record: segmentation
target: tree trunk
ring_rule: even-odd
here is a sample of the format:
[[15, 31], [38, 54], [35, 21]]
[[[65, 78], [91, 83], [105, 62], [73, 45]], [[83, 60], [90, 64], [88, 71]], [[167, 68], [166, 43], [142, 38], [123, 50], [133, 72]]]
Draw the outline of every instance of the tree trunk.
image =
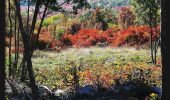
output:
[[26, 56], [25, 52], [24, 52], [22, 61], [20, 67], [21, 65], [22, 70], [21, 68], [21, 79], [19, 79], [23, 82], [24, 82], [26, 78], [26, 73], [27, 75], [26, 70], [27, 72], [26, 67], [26, 58], [25, 54]]
[[[46, 15], [46, 13], [48, 6], [48, 2], [47, 4], [46, 2], [45, 7], [42, 18], [41, 19], [41, 20], [38, 30], [37, 36], [35, 40], [35, 42], [38, 42], [39, 37], [42, 26], [44, 19]], [[32, 56], [34, 51], [35, 45], [31, 43], [30, 42], [31, 46], [30, 47], [32, 48], [31, 52], [31, 56]]]
[[31, 88], [32, 89], [33, 99], [36, 100], [40, 100], [40, 97], [38, 91], [38, 87], [37, 87], [35, 82], [34, 75], [32, 67], [31, 55], [30, 53], [29, 36], [24, 29], [21, 15], [20, 10], [20, 4], [19, 6], [18, 1], [14, 0], [16, 9], [16, 11], [18, 19], [19, 26], [21, 33], [23, 41], [24, 47], [25, 58], [27, 63], [27, 67], [29, 75]]
[[153, 38], [152, 40], [153, 33], [152, 26], [152, 12], [151, 11], [152, 7], [150, 6], [149, 12], [150, 10], [149, 17], [149, 21], [150, 35], [150, 44], [151, 58], [151, 62], [154, 63], [154, 59], [153, 48], [153, 40], [152, 42]]
[[35, 9], [34, 13], [31, 27], [29, 35], [29, 39], [31, 39], [31, 37], [34, 31], [37, 17], [39, 11], [40, 3], [41, 5], [41, 0], [37, 0], [35, 7]]
[[[36, 20], [37, 19], [37, 16], [39, 11], [40, 4], [42, 3], [40, 2], [41, 0], [38, 0], [36, 1], [36, 5], [35, 5], [35, 11], [34, 11], [33, 20], [32, 21], [31, 29], [27, 29], [27, 33], [29, 37], [29, 42], [31, 41], [31, 37], [33, 33], [35, 28]], [[27, 68], [25, 68], [26, 60], [25, 60], [26, 57], [24, 55], [23, 60], [22, 60], [23, 62], [22, 62], [23, 65], [20, 66], [22, 67], [22, 73], [21, 73], [21, 81], [24, 81], [26, 77], [26, 73], [25, 72], [27, 72], [26, 70], [27, 70]], [[27, 22], [28, 27], [27, 28], [29, 27], [28, 22]], [[29, 20], [29, 17], [27, 17], [28, 18], [27, 21]], [[29, 5], [29, 2], [28, 2], [28, 5]], [[28, 30], [30, 30], [28, 31]], [[29, 8], [29, 7], [28, 7]], [[30, 44], [30, 43], [29, 43]], [[24, 54], [25, 55], [25, 54]]]
[[11, 61], [12, 63], [11, 54], [11, 44], [12, 30], [12, 25], [11, 12], [11, 5], [10, 0], [8, 0], [8, 16], [10, 24], [9, 37], [10, 35], [9, 48], [9, 78], [11, 76], [13, 71], [12, 72], [12, 68]]
[[169, 45], [170, 41], [170, 28], [168, 26], [169, 22], [168, 24], [170, 16], [167, 15], [170, 13], [168, 9], [169, 3], [168, 5], [168, 0], [161, 0], [161, 46], [162, 62], [162, 77], [163, 75], [162, 82], [162, 99], [160, 100], [169, 100], [170, 98], [170, 86], [169, 88], [170, 79], [169, 75], [170, 71], [170, 51], [169, 53], [170, 43]]
[[14, 40], [15, 44], [14, 42], [15, 50], [15, 59], [13, 64], [14, 70], [12, 71], [16, 71], [14, 73], [16, 76], [17, 70], [18, 61], [17, 56], [17, 19], [16, 14], [15, 12], [15, 16], [14, 29]]
[[27, 10], [28, 8], [27, 13], [27, 34], [29, 31], [29, 18], [30, 20], [29, 16], [30, 6], [30, 0], [28, 0], [28, 6]]
[[[18, 64], [19, 54], [19, 37], [20, 31], [18, 26], [17, 33], [17, 47], [16, 52], [17, 56], [16, 54], [17, 62]], [[17, 75], [19, 76], [20, 75], [20, 71], [21, 67], [19, 68], [17, 68]]]
[[0, 21], [1, 21], [0, 24], [0, 41], [1, 39], [0, 43], [1, 41], [0, 46], [0, 98], [3, 100], [5, 100], [5, 0], [0, 0], [0, 16], [1, 14]]

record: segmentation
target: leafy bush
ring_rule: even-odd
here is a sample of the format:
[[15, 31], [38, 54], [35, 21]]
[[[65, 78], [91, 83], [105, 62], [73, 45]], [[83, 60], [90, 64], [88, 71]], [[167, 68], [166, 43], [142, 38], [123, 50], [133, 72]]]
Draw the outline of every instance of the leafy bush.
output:
[[[145, 26], [132, 26], [124, 30], [119, 31], [121, 32], [116, 33], [117, 36], [116, 37], [114, 40], [114, 43], [113, 41], [112, 46], [119, 46], [125, 44], [127, 44], [131, 46], [138, 45], [140, 45], [148, 43], [150, 38], [150, 30], [149, 26], [143, 25]], [[159, 37], [160, 32], [158, 31], [160, 30], [159, 27], [160, 26], [156, 26], [158, 27], [152, 28], [153, 32], [153, 38], [152, 36], [153, 41], [152, 39], [153, 42], [156, 38], [156, 41]]]
[[57, 14], [52, 16], [51, 17], [45, 18], [43, 22], [43, 26], [47, 26], [46, 27], [49, 25], [54, 24], [58, 22], [62, 19], [63, 15], [61, 14]]
[[57, 34], [56, 33], [55, 39], [59, 40], [59, 38], [60, 40], [63, 35], [65, 30], [61, 28], [56, 30]]
[[[77, 47], [83, 47], [96, 46], [98, 44], [103, 43], [107, 43], [108, 45], [117, 47], [118, 46], [128, 45], [129, 46], [139, 46], [144, 44], [149, 43], [150, 37], [150, 29], [149, 27], [145, 25], [146, 26], [131, 26], [126, 29], [122, 30], [119, 29], [118, 26], [114, 26], [111, 28], [105, 31], [103, 31], [95, 29], [81, 29], [78, 33], [74, 35], [68, 34], [64, 34], [61, 40], [61, 42], [64, 42], [70, 45]], [[159, 37], [159, 26], [152, 28], [153, 32], [153, 41], [158, 39]], [[63, 44], [64, 46], [64, 43]]]
[[36, 41], [37, 35], [38, 34], [33, 34], [32, 39], [31, 37], [31, 42], [33, 47], [31, 48], [38, 49], [42, 49], [40, 50], [50, 48], [51, 44], [55, 41], [54, 39], [49, 32], [45, 29], [43, 29], [40, 34], [38, 40], [39, 41]]

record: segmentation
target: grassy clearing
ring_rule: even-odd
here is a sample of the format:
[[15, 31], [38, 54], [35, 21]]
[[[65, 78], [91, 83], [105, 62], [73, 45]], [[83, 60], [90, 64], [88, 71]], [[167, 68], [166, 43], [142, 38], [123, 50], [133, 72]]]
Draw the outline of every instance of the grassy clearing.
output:
[[[51, 51], [41, 51], [37, 50], [34, 54], [32, 60], [37, 82], [38, 82], [51, 88], [63, 88], [64, 86], [68, 86], [68, 84], [73, 83], [74, 83], [74, 74], [75, 72], [79, 79], [79, 85], [81, 86], [89, 84], [96, 84], [96, 82], [100, 82], [103, 86], [107, 87], [113, 84], [114, 84], [116, 78], [123, 78], [123, 81], [129, 80], [129, 75], [135, 74], [136, 76], [133, 76], [133, 79], [138, 78], [145, 77], [146, 81], [150, 84], [156, 84], [157, 86], [161, 86], [161, 71], [160, 62], [156, 65], [154, 65], [147, 63], [150, 59], [150, 51], [146, 49], [140, 49], [138, 50], [134, 48], [101, 48], [93, 47], [91, 48], [81, 48], [79, 49], [75, 48], [71, 48], [64, 50], [63, 51], [59, 53]], [[137, 76], [136, 74], [139, 71], [137, 70], [142, 70], [145, 72]], [[158, 52], [158, 58], [160, 58], [160, 52]]]

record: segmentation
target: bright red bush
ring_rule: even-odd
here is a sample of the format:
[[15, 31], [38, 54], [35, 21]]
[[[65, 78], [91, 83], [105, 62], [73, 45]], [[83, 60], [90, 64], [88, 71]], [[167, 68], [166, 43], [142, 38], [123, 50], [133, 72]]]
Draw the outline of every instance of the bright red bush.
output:
[[[63, 44], [61, 45], [71, 46], [80, 47], [84, 47], [95, 46], [100, 43], [106, 43], [111, 46], [121, 46], [126, 44], [132, 46], [137, 45], [141, 45], [149, 42], [150, 38], [150, 30], [149, 26], [143, 25], [145, 26], [131, 26], [126, 29], [122, 30], [116, 27], [116, 28], [109, 29], [105, 31], [103, 31], [96, 29], [81, 29], [78, 33], [74, 35], [68, 34], [64, 34], [60, 40], [60, 42]], [[153, 32], [153, 41], [159, 37], [159, 26], [152, 28]]]
[[[131, 26], [128, 28], [124, 30], [118, 31], [120, 32], [115, 33], [116, 35], [114, 41], [112, 42], [112, 46], [121, 46], [119, 45], [127, 44], [131, 46], [136, 45], [141, 45], [146, 43], [150, 41], [150, 35], [151, 31], [149, 27], [150, 26], [143, 25], [145, 26]], [[160, 33], [159, 30], [159, 26], [155, 27], [157, 28], [152, 28], [153, 31], [152, 40], [153, 41], [158, 39]]]

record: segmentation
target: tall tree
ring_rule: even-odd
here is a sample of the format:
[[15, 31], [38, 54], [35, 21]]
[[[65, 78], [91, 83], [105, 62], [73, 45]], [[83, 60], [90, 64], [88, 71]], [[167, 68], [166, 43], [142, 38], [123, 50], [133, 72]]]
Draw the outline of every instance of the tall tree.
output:
[[9, 28], [9, 40], [10, 38], [9, 43], [9, 78], [12, 74], [12, 71], [13, 73], [11, 62], [12, 64], [11, 51], [11, 45], [12, 39], [11, 41], [12, 37], [12, 26], [13, 28], [12, 24], [11, 13], [11, 0], [8, 0], [8, 15], [10, 27]]
[[0, 0], [0, 16], [1, 14], [0, 21], [1, 21], [0, 24], [0, 41], [1, 39], [0, 48], [0, 98], [3, 100], [5, 100], [5, 0]]
[[16, 14], [15, 12], [14, 25], [14, 40], [15, 44], [14, 42], [15, 50], [15, 56], [13, 64], [14, 70], [13, 71], [15, 72], [13, 72], [16, 76], [17, 70], [18, 61], [17, 54], [18, 56], [17, 47], [17, 19]]
[[136, 14], [137, 18], [136, 19], [136, 23], [141, 24], [146, 24], [150, 26], [150, 45], [151, 57], [152, 63], [156, 64], [156, 45], [153, 45], [159, 40], [153, 39], [153, 29], [152, 31], [153, 27], [154, 27], [160, 23], [160, 16], [159, 18], [160, 14], [159, 12], [160, 10], [160, 0], [144, 0], [146, 1], [140, 0], [132, 0], [133, 9]]
[[168, 9], [169, 3], [168, 5], [168, 0], [161, 0], [161, 46], [162, 62], [162, 77], [163, 75], [162, 84], [162, 100], [169, 100], [170, 96], [170, 86], [169, 88], [170, 79], [169, 75], [170, 71], [170, 60], [169, 62], [170, 58], [170, 48], [169, 50], [170, 46], [169, 44], [170, 42], [170, 28], [168, 27], [169, 23], [168, 24], [170, 16], [170, 15], [167, 14], [170, 14], [169, 10]]

